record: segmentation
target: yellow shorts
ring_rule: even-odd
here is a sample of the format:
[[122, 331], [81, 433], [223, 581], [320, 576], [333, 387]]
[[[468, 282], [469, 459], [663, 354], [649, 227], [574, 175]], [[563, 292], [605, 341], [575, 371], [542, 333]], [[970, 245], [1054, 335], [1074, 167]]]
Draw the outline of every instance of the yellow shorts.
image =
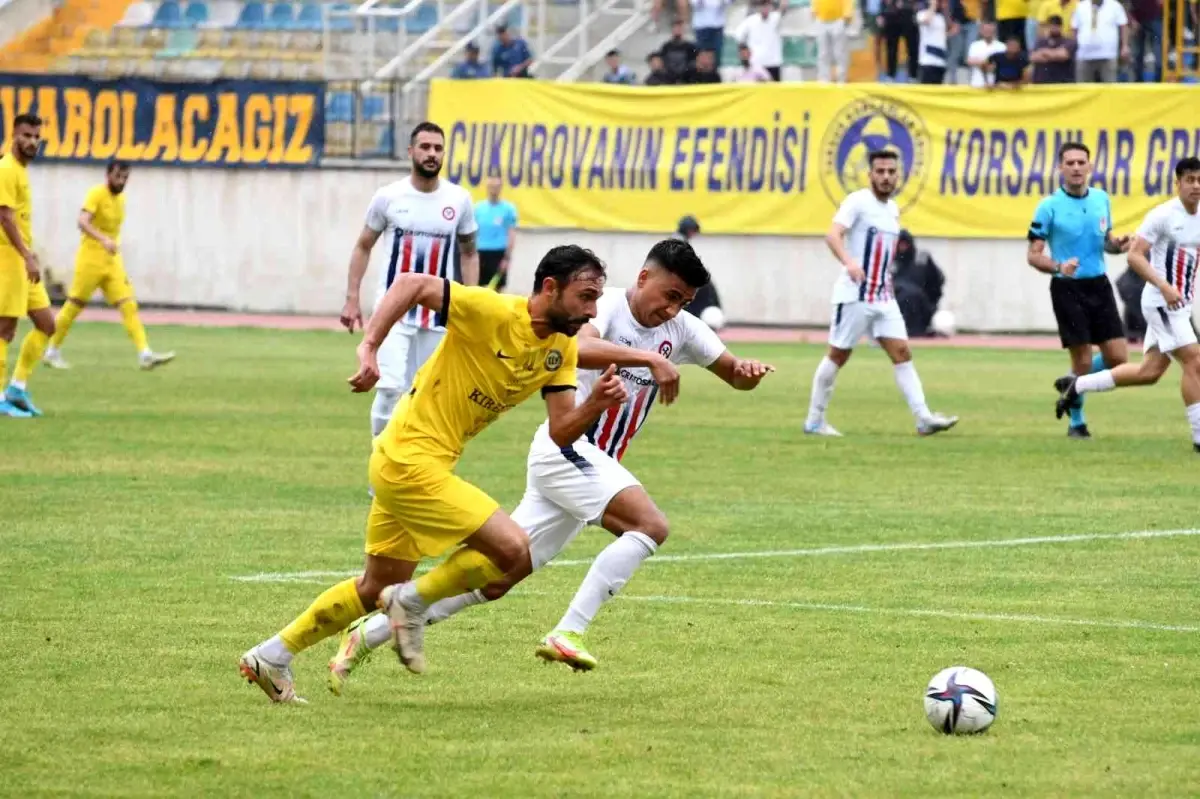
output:
[[411, 562], [440, 555], [474, 534], [499, 507], [498, 503], [481, 490], [461, 479], [448, 469], [432, 464], [399, 464], [377, 448], [370, 459], [369, 476], [375, 493], [366, 527], [365, 553]]
[[133, 298], [133, 291], [123, 266], [123, 260], [119, 254], [103, 263], [91, 258], [77, 257], [75, 267], [75, 271], [68, 297], [86, 303], [97, 289], [101, 290], [106, 302], [111, 306]]
[[50, 306], [50, 301], [43, 280], [35, 284], [28, 279], [23, 259], [13, 250], [7, 249], [0, 252], [0, 318], [19, 318]]

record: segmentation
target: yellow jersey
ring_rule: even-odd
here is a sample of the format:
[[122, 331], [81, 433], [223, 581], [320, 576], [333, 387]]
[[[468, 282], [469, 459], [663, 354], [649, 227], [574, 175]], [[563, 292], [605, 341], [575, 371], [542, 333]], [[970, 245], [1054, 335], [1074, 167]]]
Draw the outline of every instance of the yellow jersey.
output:
[[854, 12], [853, 0], [812, 0], [811, 8], [814, 18], [823, 22], [832, 22], [842, 19], [850, 19]]
[[434, 463], [450, 468], [458, 461], [467, 442], [503, 414], [538, 391], [575, 388], [579, 346], [575, 338], [557, 332], [542, 340], [533, 332], [527, 297], [503, 295], [485, 287], [468, 287], [446, 279], [443, 306], [438, 322], [446, 327], [445, 338], [415, 377], [413, 387], [398, 405], [388, 425], [377, 442], [389, 458], [399, 463]]
[[1024, 18], [1028, 16], [1030, 11], [1030, 5], [1029, 0], [996, 0], [995, 9], [995, 15], [997, 20], [1003, 20]]
[[1056, 15], [1062, 18], [1064, 35], [1071, 36], [1071, 22], [1078, 0], [1042, 0], [1037, 8], [1037, 17], [1039, 24], [1045, 25], [1050, 17]]
[[[125, 194], [113, 194], [105, 182], [91, 188], [86, 195], [82, 210], [92, 215], [91, 223], [97, 230], [119, 244], [121, 230], [125, 216]], [[112, 257], [95, 238], [81, 233], [80, 255], [87, 255], [105, 259]]]
[[[17, 227], [26, 247], [33, 250], [32, 223], [32, 198], [27, 167], [9, 153], [0, 158], [0, 207], [7, 207], [13, 209]], [[0, 252], [16, 252], [16, 249], [5, 234], [0, 231]]]

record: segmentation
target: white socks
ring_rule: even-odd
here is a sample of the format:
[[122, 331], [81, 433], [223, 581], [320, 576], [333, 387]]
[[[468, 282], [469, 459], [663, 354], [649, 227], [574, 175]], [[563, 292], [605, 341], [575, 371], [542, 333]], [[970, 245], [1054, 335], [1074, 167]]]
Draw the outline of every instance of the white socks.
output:
[[370, 616], [363, 626], [364, 638], [368, 649], [375, 649], [390, 640], [390, 630], [389, 619], [386, 613], [377, 613]]
[[813, 426], [819, 425], [824, 419], [825, 412], [833, 392], [839, 367], [826, 355], [819, 364], [813, 378], [810, 405], [806, 425]]
[[1081, 394], [1095, 392], [1105, 392], [1114, 390], [1117, 386], [1111, 370], [1105, 370], [1076, 378], [1075, 385], [1076, 392]]
[[921, 382], [912, 360], [901, 364], [896, 364], [894, 368], [895, 381], [903, 394], [913, 414], [919, 422], [930, 418], [931, 413], [927, 405]]
[[1186, 410], [1189, 423], [1192, 431], [1193, 441], [1196, 444], [1200, 444], [1200, 403], [1196, 403], [1191, 405], [1187, 406]]
[[286, 647], [279, 635], [275, 635], [257, 647], [258, 653], [263, 659], [276, 666], [285, 667], [289, 666], [293, 658], [293, 654]]
[[619, 592], [643, 561], [656, 552], [657, 544], [650, 537], [640, 532], [626, 532], [604, 549], [593, 563], [564, 616], [555, 629], [584, 633], [603, 603]]

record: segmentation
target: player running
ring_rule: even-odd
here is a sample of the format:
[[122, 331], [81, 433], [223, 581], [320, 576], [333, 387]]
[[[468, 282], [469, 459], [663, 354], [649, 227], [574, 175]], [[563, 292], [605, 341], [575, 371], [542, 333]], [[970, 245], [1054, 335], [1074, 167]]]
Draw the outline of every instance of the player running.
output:
[[1144, 344], [1145, 357], [1140, 364], [1122, 364], [1113, 369], [1078, 377], [1067, 375], [1055, 382], [1061, 396], [1055, 405], [1058, 418], [1078, 405], [1081, 395], [1095, 391], [1109, 391], [1119, 387], [1156, 384], [1169, 368], [1173, 356], [1183, 369], [1181, 388], [1195, 451], [1200, 452], [1200, 348], [1192, 321], [1192, 308], [1200, 261], [1200, 158], [1188, 157], [1178, 162], [1175, 169], [1177, 197], [1148, 212], [1127, 255], [1129, 266], [1146, 281], [1141, 300], [1147, 328]]
[[[366, 562], [362, 576], [332, 586], [280, 633], [246, 652], [239, 661], [240, 672], [276, 702], [298, 702], [289, 665], [293, 656], [346, 627], [377, 603], [392, 619], [393, 644], [406, 668], [417, 673], [424, 671], [424, 613], [433, 602], [488, 584], [529, 564], [527, 534], [486, 494], [452, 472], [467, 442], [507, 411], [541, 389], [549, 418], [548, 436], [558, 447], [568, 447], [590, 428], [607, 408], [628, 398], [613, 368], [600, 378], [584, 403], [575, 403], [578, 346], [574, 335], [594, 316], [605, 278], [604, 266], [592, 252], [574, 245], [552, 248], [538, 265], [532, 297], [509, 296], [426, 274], [397, 275], [369, 323], [358, 351], [360, 369], [349, 381], [355, 393], [369, 391], [381, 377], [376, 354], [393, 326], [414, 308], [428, 309], [447, 330], [443, 343], [419, 373], [383, 433], [376, 438], [368, 472], [375, 493], [366, 526]], [[438, 556], [457, 546], [447, 561], [410, 583], [419, 560]]]
[[41, 348], [36, 344], [54, 334], [54, 318], [36, 254], [32, 234], [32, 194], [28, 176], [28, 165], [37, 157], [42, 121], [35, 114], [23, 113], [14, 117], [11, 124], [11, 151], [0, 158], [0, 382], [6, 374], [8, 348], [13, 339], [19, 317], [28, 315], [35, 329], [23, 339], [11, 382], [0, 400], [0, 417], [28, 418], [42, 414], [33, 403], [26, 388], [26, 381], [41, 354]]
[[[529, 533], [532, 562], [481, 589], [436, 602], [429, 610], [427, 621], [435, 624], [468, 607], [501, 598], [510, 588], [557, 556], [589, 523], [602, 526], [617, 537], [596, 559], [561, 621], [536, 650], [538, 657], [588, 671], [598, 664], [584, 646], [583, 636], [603, 603], [620, 591], [644, 560], [654, 554], [668, 536], [668, 521], [639, 482], [619, 461], [645, 422], [656, 400], [672, 402], [679, 388], [676, 364], [693, 363], [708, 369], [737, 390], [753, 390], [773, 367], [733, 356], [714, 332], [683, 308], [711, 277], [687, 241], [670, 239], [653, 246], [632, 289], [607, 288], [597, 304], [597, 316], [580, 330], [580, 360], [615, 364], [629, 395], [624, 404], [611, 406], [581, 438], [564, 448], [551, 440], [547, 422], [535, 433], [529, 452], [526, 493], [511, 518]], [[330, 690], [340, 695], [351, 672], [388, 638], [388, 622], [385, 616], [372, 616], [355, 623], [343, 633], [340, 648], [330, 663]], [[584, 403], [600, 374], [582, 370], [576, 402]]]
[[[383, 296], [398, 275], [412, 273], [443, 277], [474, 287], [479, 279], [479, 257], [475, 247], [477, 226], [470, 194], [455, 183], [439, 178], [444, 159], [445, 137], [441, 127], [428, 121], [418, 124], [410, 134], [409, 156], [413, 165], [410, 176], [381, 188], [373, 197], [367, 211], [365, 223], [350, 257], [347, 297], [340, 321], [351, 332], [362, 325], [361, 285], [368, 267], [371, 252], [384, 230], [391, 229], [387, 267], [381, 270], [379, 297]], [[371, 411], [371, 428], [373, 438], [384, 430], [400, 397], [411, 387], [415, 375], [440, 344], [447, 331], [428, 307], [413, 307], [387, 337], [379, 350], [378, 360], [381, 374]], [[458, 249], [462, 259], [454, 257]], [[455, 268], [461, 259], [461, 271]]]
[[125, 217], [126, 199], [124, 192], [132, 169], [126, 161], [112, 161], [107, 165], [105, 182], [93, 186], [86, 194], [77, 224], [82, 234], [79, 248], [76, 255], [74, 276], [67, 298], [55, 321], [56, 333], [49, 339], [43, 360], [51, 368], [68, 369], [70, 365], [62, 358], [61, 347], [71, 327], [97, 289], [102, 292], [107, 303], [119, 309], [124, 327], [137, 349], [141, 369], [150, 370], [174, 360], [174, 352], [156, 353], [151, 350], [146, 332], [138, 313], [138, 307], [131, 285], [124, 268], [121, 251], [121, 231]]
[[928, 436], [953, 428], [959, 418], [931, 412], [914, 365], [905, 323], [892, 289], [891, 267], [900, 231], [899, 208], [892, 197], [899, 183], [899, 160], [895, 153], [884, 150], [868, 154], [870, 188], [856, 190], [842, 201], [825, 241], [844, 269], [833, 291], [834, 314], [830, 330], [828, 354], [822, 359], [814, 375], [809, 412], [803, 429], [806, 434], [839, 437], [840, 433], [826, 421], [825, 415], [839, 370], [845, 365], [864, 333], [877, 340], [893, 363], [895, 379], [915, 418], [918, 435]]
[[[1119, 254], [1128, 250], [1130, 236], [1113, 237], [1111, 203], [1107, 192], [1089, 185], [1092, 172], [1089, 149], [1081, 143], [1067, 142], [1058, 149], [1058, 167], [1064, 185], [1039, 203], [1028, 232], [1027, 264], [1051, 276], [1050, 293], [1062, 345], [1069, 352], [1072, 374], [1083, 375], [1124, 364], [1128, 356], [1123, 323], [1106, 270], [1104, 253]], [[1090, 439], [1080, 399], [1070, 410], [1068, 436], [1077, 439]], [[1093, 354], [1092, 345], [1099, 346], [1099, 353]]]

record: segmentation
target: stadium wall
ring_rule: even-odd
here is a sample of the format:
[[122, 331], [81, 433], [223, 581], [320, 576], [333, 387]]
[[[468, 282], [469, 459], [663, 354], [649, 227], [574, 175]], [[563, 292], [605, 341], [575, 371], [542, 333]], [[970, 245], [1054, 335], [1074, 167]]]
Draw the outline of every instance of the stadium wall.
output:
[[[136, 169], [129, 184], [123, 246], [126, 267], [144, 304], [227, 308], [247, 312], [333, 314], [341, 309], [348, 256], [370, 197], [379, 186], [403, 176], [402, 171], [383, 169], [245, 170], [150, 167]], [[819, 237], [702, 236], [693, 242], [712, 271], [727, 315], [732, 322], [825, 327], [830, 319], [830, 292], [837, 270]], [[946, 293], [941, 307], [954, 311], [961, 329], [987, 332], [1054, 330], [1046, 280], [1024, 264], [1024, 240], [976, 240], [924, 238], [914, 229], [920, 246], [929, 249], [946, 274]], [[35, 236], [51, 267], [64, 278], [69, 275], [79, 236], [75, 223], [85, 190], [103, 178], [103, 167], [41, 163], [32, 168]], [[653, 234], [550, 230], [521, 230], [510, 285], [522, 291], [530, 284], [537, 260], [548, 247], [568, 240], [592, 248], [610, 265], [612, 284], [629, 283], [657, 236]], [[371, 270], [377, 270], [386, 257], [386, 248], [377, 246]], [[1110, 259], [1110, 275], [1114, 280], [1124, 267], [1120, 257]]]

